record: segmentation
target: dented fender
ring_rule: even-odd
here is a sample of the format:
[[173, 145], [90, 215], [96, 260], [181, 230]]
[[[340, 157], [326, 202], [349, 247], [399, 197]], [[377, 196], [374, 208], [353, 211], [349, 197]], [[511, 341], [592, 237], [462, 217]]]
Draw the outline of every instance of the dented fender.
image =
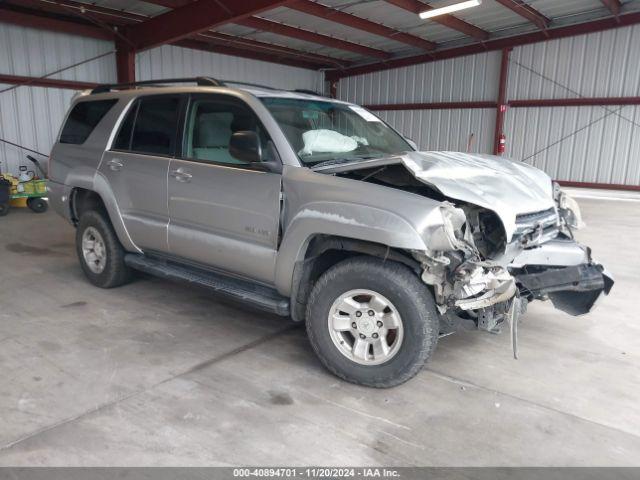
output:
[[[371, 242], [406, 251], [425, 251], [446, 246], [456, 242], [456, 238], [451, 238], [444, 227], [447, 222], [460, 223], [459, 211], [456, 220], [456, 209], [450, 204], [381, 186], [314, 172], [308, 169], [285, 167], [283, 174], [283, 212], [281, 241], [276, 265], [275, 284], [280, 294], [289, 295], [292, 289], [293, 272], [296, 262], [303, 260], [311, 239], [318, 235], [328, 235]], [[450, 211], [451, 217], [442, 213]]]

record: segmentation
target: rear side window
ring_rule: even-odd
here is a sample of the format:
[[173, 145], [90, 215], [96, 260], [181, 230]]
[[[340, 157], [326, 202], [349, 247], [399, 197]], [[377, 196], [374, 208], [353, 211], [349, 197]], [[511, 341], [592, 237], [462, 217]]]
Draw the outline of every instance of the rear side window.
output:
[[162, 96], [158, 97], [141, 99], [133, 131], [131, 146], [131, 151], [136, 152], [163, 155], [175, 155], [175, 149], [178, 119], [179, 113], [180, 97]]
[[129, 110], [121, 126], [117, 136], [113, 144], [112, 149], [121, 150], [127, 151], [131, 149], [131, 142], [132, 132], [136, 117], [139, 105], [139, 102], [135, 102]]
[[76, 104], [71, 111], [63, 128], [60, 138], [60, 143], [71, 144], [83, 144], [100, 121], [117, 101], [115, 98], [111, 100], [85, 101]]
[[181, 98], [177, 96], [161, 95], [163, 96], [144, 97], [137, 100], [132, 106], [126, 116], [114, 141], [112, 148], [116, 150], [130, 151], [130, 152], [172, 156], [175, 155], [177, 131], [180, 112]]

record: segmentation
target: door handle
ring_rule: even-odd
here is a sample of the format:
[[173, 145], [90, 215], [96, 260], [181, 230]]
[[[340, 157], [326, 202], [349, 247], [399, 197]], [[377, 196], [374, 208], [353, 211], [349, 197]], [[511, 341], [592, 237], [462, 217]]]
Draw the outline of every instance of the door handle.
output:
[[192, 174], [186, 172], [181, 168], [178, 169], [172, 171], [171, 170], [170, 175], [178, 181], [180, 182], [187, 183], [191, 181], [192, 175]]
[[112, 171], [119, 171], [124, 167], [123, 163], [116, 159], [112, 159], [107, 162], [107, 164]]

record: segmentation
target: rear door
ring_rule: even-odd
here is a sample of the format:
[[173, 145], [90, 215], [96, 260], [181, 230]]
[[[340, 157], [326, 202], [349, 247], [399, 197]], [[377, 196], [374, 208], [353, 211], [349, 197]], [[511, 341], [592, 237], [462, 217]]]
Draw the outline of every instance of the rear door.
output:
[[140, 97], [131, 104], [109, 151], [105, 153], [99, 171], [107, 181], [113, 192], [126, 228], [134, 243], [144, 251], [168, 252], [167, 233], [168, 220], [167, 197], [167, 174], [171, 157], [175, 156], [178, 140], [178, 129], [182, 107], [185, 97], [178, 95], [154, 95]]
[[170, 223], [168, 231], [170, 252], [174, 255], [195, 263], [267, 283], [273, 283], [279, 226], [281, 175], [267, 171], [259, 165], [243, 163], [229, 154], [229, 141], [234, 131], [255, 130], [262, 138], [264, 157], [275, 154], [265, 130], [251, 109], [239, 99], [222, 95], [192, 95], [186, 115], [182, 159], [171, 159], [168, 182]]

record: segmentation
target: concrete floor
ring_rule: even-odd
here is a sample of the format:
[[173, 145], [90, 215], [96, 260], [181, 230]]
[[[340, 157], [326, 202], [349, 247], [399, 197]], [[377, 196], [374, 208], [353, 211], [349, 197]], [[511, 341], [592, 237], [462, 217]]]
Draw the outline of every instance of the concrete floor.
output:
[[588, 228], [579, 235], [616, 276], [617, 286], [593, 314], [582, 318], [569, 317], [542, 303], [532, 305], [520, 328], [520, 361], [512, 360], [508, 337], [469, 332], [443, 338], [429, 366], [409, 383], [391, 390], [373, 390], [344, 383], [327, 373], [315, 359], [302, 329], [276, 318], [223, 303], [202, 292], [154, 279], [144, 279], [117, 290], [99, 290], [85, 281], [75, 258], [72, 229], [52, 213], [39, 216], [21, 209], [0, 220], [0, 465], [306, 465], [380, 465], [531, 466], [640, 465], [640, 323], [638, 319], [640, 202], [580, 198]]

